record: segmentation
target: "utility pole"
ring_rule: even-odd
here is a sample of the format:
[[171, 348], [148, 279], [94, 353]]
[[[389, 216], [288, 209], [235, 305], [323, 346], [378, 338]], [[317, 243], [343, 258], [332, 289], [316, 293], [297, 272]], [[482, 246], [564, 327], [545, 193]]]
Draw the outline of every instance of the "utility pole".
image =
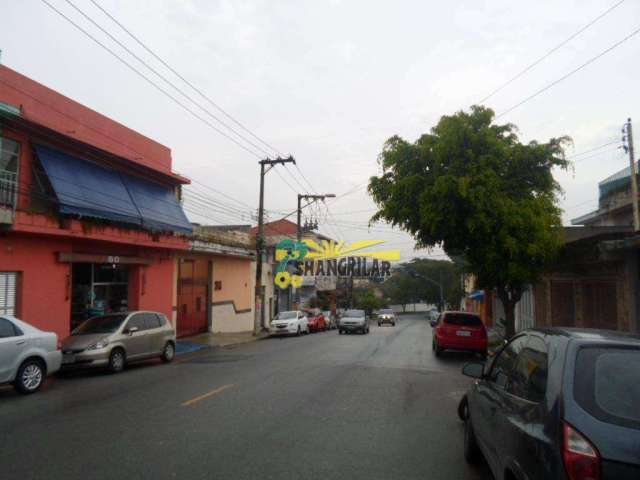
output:
[[265, 324], [264, 319], [265, 287], [262, 283], [262, 269], [264, 258], [265, 249], [264, 230], [264, 179], [266, 174], [277, 164], [296, 163], [294, 157], [290, 156], [286, 158], [277, 157], [275, 160], [267, 158], [259, 161], [260, 167], [260, 187], [259, 198], [258, 221], [258, 232], [256, 240], [256, 263], [255, 296], [254, 334], [258, 334]]
[[[302, 209], [306, 207], [319, 200], [323, 201], [327, 198], [335, 198], [335, 194], [297, 194], [297, 241], [300, 242], [302, 238], [302, 228], [301, 221]], [[309, 201], [306, 205], [302, 206], [302, 199]]]
[[[301, 221], [302, 213], [302, 209], [306, 207], [319, 200], [323, 201], [327, 198], [334, 198], [336, 194], [297, 194], [297, 241], [301, 243], [302, 237], [302, 226]], [[300, 293], [298, 288], [296, 291], [295, 300], [298, 306], [297, 308], [300, 308]], [[302, 201], [303, 199], [307, 201], [307, 204], [303, 206]]]
[[629, 155], [630, 167], [631, 190], [632, 194], [633, 222], [634, 231], [636, 232], [640, 230], [640, 216], [638, 202], [638, 195], [637, 174], [636, 165], [634, 157], [634, 149], [632, 127], [631, 118], [629, 118], [623, 130], [623, 133], [626, 129], [627, 150]]

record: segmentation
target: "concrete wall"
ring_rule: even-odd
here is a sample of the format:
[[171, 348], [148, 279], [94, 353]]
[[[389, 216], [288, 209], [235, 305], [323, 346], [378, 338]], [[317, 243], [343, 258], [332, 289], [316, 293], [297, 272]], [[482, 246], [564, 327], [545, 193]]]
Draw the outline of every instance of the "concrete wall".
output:
[[[255, 272], [252, 259], [216, 256], [213, 260], [213, 287], [211, 313], [211, 323], [210, 330], [214, 333], [218, 332], [223, 333], [253, 331], [254, 323], [254, 311], [253, 298]], [[220, 289], [215, 290], [215, 282], [221, 282]]]

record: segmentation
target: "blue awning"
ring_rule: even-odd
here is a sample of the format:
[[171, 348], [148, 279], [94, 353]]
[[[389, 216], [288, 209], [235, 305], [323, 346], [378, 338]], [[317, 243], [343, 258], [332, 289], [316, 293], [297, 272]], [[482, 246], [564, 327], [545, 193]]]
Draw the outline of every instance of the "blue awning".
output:
[[169, 231], [192, 232], [191, 227], [181, 207], [170, 188], [112, 170], [92, 162], [86, 161], [38, 144], [35, 148], [39, 159], [54, 189], [60, 205], [60, 213], [97, 218], [126, 223], [147, 228], [154, 231]]
[[484, 291], [480, 290], [473, 292], [467, 296], [469, 297], [467, 298], [478, 301], [483, 301], [484, 297]]
[[118, 172], [100, 166], [43, 146], [35, 146], [36, 152], [55, 192], [60, 205], [60, 214], [70, 214], [127, 223], [142, 226], [142, 220], [140, 215], [120, 177]]
[[124, 183], [140, 213], [143, 226], [151, 230], [162, 231], [178, 231], [187, 233], [191, 233], [192, 228], [182, 208], [171, 189], [131, 176], [124, 174], [122, 176]]

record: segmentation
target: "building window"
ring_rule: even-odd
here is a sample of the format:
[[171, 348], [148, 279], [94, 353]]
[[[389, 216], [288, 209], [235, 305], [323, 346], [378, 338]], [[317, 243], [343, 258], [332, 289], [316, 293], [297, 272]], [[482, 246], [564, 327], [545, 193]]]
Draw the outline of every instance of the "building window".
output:
[[17, 282], [17, 273], [13, 272], [0, 272], [0, 315], [9, 315], [14, 316], [16, 312]]
[[20, 147], [19, 143], [13, 140], [0, 136], [0, 207], [6, 207], [15, 208], [17, 193], [17, 183], [19, 156]]

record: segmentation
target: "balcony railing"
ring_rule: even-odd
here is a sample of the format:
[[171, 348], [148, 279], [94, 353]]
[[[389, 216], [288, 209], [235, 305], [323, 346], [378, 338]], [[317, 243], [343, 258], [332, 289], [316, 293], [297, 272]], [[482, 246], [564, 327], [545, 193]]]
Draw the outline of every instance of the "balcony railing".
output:
[[17, 173], [4, 170], [0, 170], [0, 223], [11, 223], [14, 215], [17, 201]]

